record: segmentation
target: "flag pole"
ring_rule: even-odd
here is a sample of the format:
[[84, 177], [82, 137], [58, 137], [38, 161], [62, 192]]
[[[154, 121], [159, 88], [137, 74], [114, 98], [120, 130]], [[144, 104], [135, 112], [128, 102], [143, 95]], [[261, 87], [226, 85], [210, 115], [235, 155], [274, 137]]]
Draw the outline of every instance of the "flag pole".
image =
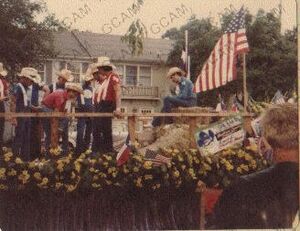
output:
[[246, 84], [246, 55], [247, 54], [243, 53], [243, 84], [244, 100], [244, 112], [247, 113], [247, 110], [248, 96]]
[[185, 30], [185, 45], [186, 59], [185, 67], [187, 74], [187, 78], [189, 78], [188, 65], [188, 30]]
[[187, 78], [190, 79], [190, 61], [191, 63], [190, 58], [190, 54], [188, 57], [188, 66], [187, 73], [188, 71], [187, 76]]

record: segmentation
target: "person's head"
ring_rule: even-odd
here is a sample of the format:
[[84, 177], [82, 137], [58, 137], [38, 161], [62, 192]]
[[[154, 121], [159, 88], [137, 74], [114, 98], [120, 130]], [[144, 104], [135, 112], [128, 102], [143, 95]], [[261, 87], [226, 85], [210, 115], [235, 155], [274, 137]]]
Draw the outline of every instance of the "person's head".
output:
[[82, 86], [81, 88], [80, 84], [74, 83], [67, 83], [65, 87], [67, 92], [67, 98], [71, 100], [72, 100], [76, 99], [79, 95], [83, 93]]
[[65, 82], [71, 82], [75, 79], [74, 78], [70, 70], [64, 69], [62, 69], [58, 74], [57, 72], [58, 79], [57, 77], [57, 82], [59, 85], [63, 85], [67, 83]]
[[271, 146], [274, 152], [274, 161], [277, 162], [277, 160], [283, 159], [295, 158], [292, 156], [280, 156], [293, 151], [296, 153], [298, 152], [298, 146], [299, 144], [298, 139], [299, 135], [298, 124], [298, 110], [297, 105], [293, 104], [285, 103], [287, 104], [275, 105], [268, 109], [263, 116], [261, 121], [262, 135], [270, 146]]
[[107, 74], [109, 73], [113, 70], [112, 66], [102, 66], [98, 67], [98, 73], [99, 77], [105, 76], [109, 75]]
[[109, 74], [113, 69], [113, 65], [110, 61], [109, 57], [98, 57], [97, 61], [98, 62], [94, 64], [97, 68], [97, 69], [98, 74], [97, 75], [98, 81], [102, 81], [103, 79], [104, 78], [109, 75]]
[[31, 85], [35, 82], [36, 76], [38, 75], [38, 71], [36, 69], [29, 67], [24, 67], [26, 68], [22, 68], [21, 73], [18, 74], [19, 78], [19, 82], [23, 84], [23, 85], [27, 87]]
[[181, 79], [182, 75], [183, 77], [183, 72], [180, 68], [176, 67], [171, 67], [173, 68], [170, 68], [167, 74], [167, 76], [171, 81], [175, 83], [179, 83]]

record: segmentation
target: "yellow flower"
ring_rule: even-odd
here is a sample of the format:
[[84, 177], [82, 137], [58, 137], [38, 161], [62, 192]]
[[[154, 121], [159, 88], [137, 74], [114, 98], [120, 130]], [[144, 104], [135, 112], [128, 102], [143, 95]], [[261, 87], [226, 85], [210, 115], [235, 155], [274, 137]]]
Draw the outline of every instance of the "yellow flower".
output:
[[100, 188], [102, 186], [100, 184], [94, 183], [92, 185], [93, 188]]
[[125, 174], [129, 173], [129, 172], [128, 168], [124, 165], [123, 167], [123, 171]]
[[237, 171], [238, 173], [242, 173], [242, 169], [239, 167], [238, 166]]
[[11, 152], [6, 153], [4, 155], [4, 159], [6, 162], [10, 161], [10, 160], [13, 155], [13, 153]]
[[95, 172], [95, 167], [94, 169], [93, 167], [88, 170], [91, 172]]
[[5, 177], [6, 169], [4, 168], [0, 168], [0, 179], [4, 179]]
[[78, 185], [73, 185], [69, 184], [71, 185], [66, 185], [67, 191], [67, 192], [71, 192], [75, 190], [77, 186]]
[[210, 164], [212, 164], [212, 161], [210, 157], [206, 156], [206, 161]]
[[84, 153], [88, 155], [92, 153], [92, 151], [93, 150], [89, 149]]
[[62, 183], [58, 182], [55, 184], [55, 188], [58, 189], [62, 187], [64, 185]]
[[5, 162], [9, 162], [11, 158], [10, 157], [6, 157], [4, 158]]
[[133, 157], [132, 155], [133, 159], [138, 160], [136, 161], [142, 162], [143, 160], [143, 158], [139, 155], [133, 155]]
[[97, 162], [96, 161], [95, 159], [90, 159], [89, 162], [90, 163], [93, 165]]
[[134, 172], [138, 172], [139, 170], [139, 168], [138, 167], [134, 167], [133, 170]]
[[27, 183], [30, 177], [30, 175], [29, 175], [27, 170], [23, 170], [22, 172], [18, 177], [19, 180], [22, 181], [22, 185], [23, 184]]
[[41, 180], [41, 174], [39, 172], [35, 172], [37, 173], [33, 173], [35, 174], [33, 175], [35, 179], [40, 180]]
[[140, 176], [136, 181], [136, 186], [140, 188], [143, 187], [142, 183], [142, 179]]
[[7, 173], [8, 176], [15, 176], [17, 173], [14, 169], [10, 169]]
[[111, 161], [112, 159], [112, 157], [108, 155], [103, 155], [107, 161]]
[[149, 180], [153, 179], [153, 176], [151, 175], [146, 175], [144, 176], [145, 180]]
[[106, 167], [108, 167], [109, 163], [107, 162], [103, 162], [103, 166]]
[[64, 168], [64, 164], [65, 166], [64, 162], [60, 161], [60, 163], [59, 161], [57, 165], [57, 169], [59, 172], [63, 172]]
[[97, 181], [99, 178], [100, 177], [96, 175], [94, 176], [93, 177], [93, 181]]
[[181, 168], [183, 170], [185, 170], [186, 166], [187, 165], [182, 165]]
[[177, 170], [173, 172], [173, 176], [177, 178], [180, 176], [180, 172]]
[[18, 156], [15, 160], [15, 163], [18, 164], [22, 164], [23, 162]]
[[75, 179], [76, 175], [73, 170], [71, 174], [71, 179]]
[[144, 168], [149, 170], [150, 169], [152, 168], [152, 162], [150, 161], [145, 161], [143, 165]]
[[194, 179], [196, 178], [194, 170], [191, 168], [190, 167], [188, 171], [190, 176]]
[[8, 187], [2, 184], [0, 184], [0, 190], [7, 190], [8, 188]]
[[174, 154], [179, 154], [180, 153], [178, 149], [175, 149], [173, 150]]
[[182, 156], [178, 155], [178, 161], [183, 162], [184, 160]]
[[57, 148], [51, 148], [50, 150], [50, 154], [55, 155], [53, 156], [58, 156], [59, 155], [61, 151], [59, 147]]
[[115, 167], [111, 167], [109, 168], [108, 169], [108, 174], [110, 174], [116, 171], [116, 168]]
[[45, 185], [49, 182], [48, 178], [44, 177], [42, 180], [43, 181], [39, 184], [44, 185]]
[[76, 161], [74, 162], [75, 166], [75, 170], [79, 173], [81, 169], [81, 164], [78, 162]]
[[229, 171], [230, 171], [234, 169], [234, 166], [228, 162], [227, 162], [226, 166], [226, 170]]
[[113, 182], [109, 180], [105, 180], [105, 181], [107, 185], [111, 185], [112, 183]]

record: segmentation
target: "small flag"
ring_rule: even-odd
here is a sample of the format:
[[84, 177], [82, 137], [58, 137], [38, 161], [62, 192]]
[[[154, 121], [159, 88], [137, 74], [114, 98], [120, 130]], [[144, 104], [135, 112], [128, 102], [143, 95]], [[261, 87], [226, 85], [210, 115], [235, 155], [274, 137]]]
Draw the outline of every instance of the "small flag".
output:
[[184, 64], [188, 63], [187, 62], [187, 54], [184, 49], [183, 51], [182, 49], [182, 53], [181, 58]]
[[154, 163], [154, 164], [160, 166], [158, 165], [167, 164], [171, 162], [171, 158], [166, 157], [157, 153], [158, 152], [153, 150], [147, 149], [145, 154], [144, 159], [146, 161], [150, 161]]
[[282, 94], [280, 90], [277, 90], [277, 91], [274, 96], [271, 102], [274, 104], [284, 104], [285, 102], [284, 96]]
[[119, 151], [116, 158], [117, 162], [117, 166], [120, 166], [127, 162], [129, 158], [131, 149], [130, 146], [130, 136], [128, 135], [124, 144]]

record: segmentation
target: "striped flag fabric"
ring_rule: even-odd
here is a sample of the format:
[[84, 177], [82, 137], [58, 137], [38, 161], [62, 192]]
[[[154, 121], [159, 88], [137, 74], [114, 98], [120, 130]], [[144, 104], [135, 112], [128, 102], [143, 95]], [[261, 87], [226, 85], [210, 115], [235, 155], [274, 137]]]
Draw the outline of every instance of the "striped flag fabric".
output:
[[236, 79], [236, 67], [237, 57], [239, 54], [248, 52], [249, 48], [246, 35], [245, 24], [245, 11], [243, 7], [239, 10], [233, 19], [224, 33], [218, 41], [210, 55], [208, 59], [205, 63], [195, 83], [194, 91], [197, 93], [202, 92], [220, 87], [231, 81]]
[[119, 151], [116, 158], [117, 162], [117, 166], [120, 166], [127, 162], [127, 161], [129, 158], [131, 149], [130, 146], [130, 136], [128, 135], [124, 144]]
[[158, 166], [163, 164], [167, 164], [171, 162], [171, 158], [166, 157], [157, 153], [158, 152], [153, 150], [147, 149], [145, 153], [144, 159], [145, 161], [149, 161], [153, 162], [153, 164]]

